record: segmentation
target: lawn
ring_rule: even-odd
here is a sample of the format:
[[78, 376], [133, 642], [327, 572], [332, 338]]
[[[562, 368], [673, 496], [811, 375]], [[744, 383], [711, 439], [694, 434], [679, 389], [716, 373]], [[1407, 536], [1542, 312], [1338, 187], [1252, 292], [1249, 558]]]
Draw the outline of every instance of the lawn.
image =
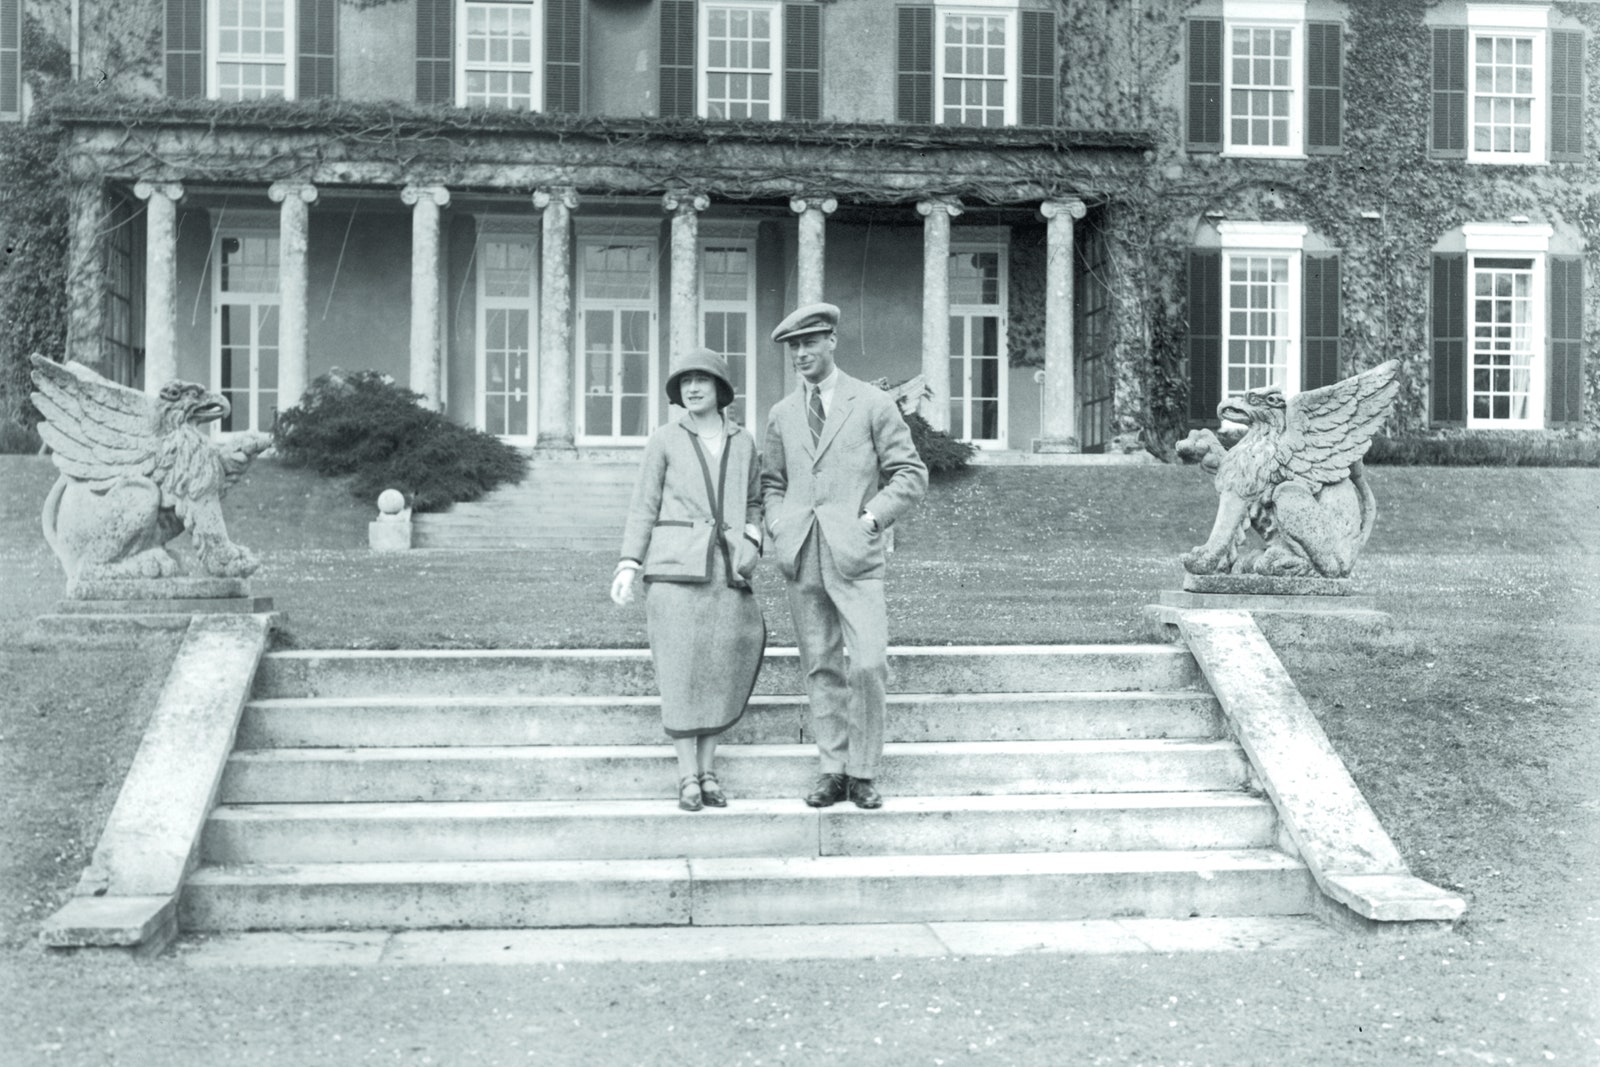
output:
[[[1600, 1063], [1600, 700], [1600, 471], [1373, 467], [1381, 515], [1357, 576], [1412, 640], [1410, 646], [1287, 648], [1283, 659], [1413, 870], [1468, 897], [1469, 916], [1455, 933], [1427, 938], [1355, 939], [1315, 951], [1151, 957], [1051, 957], [758, 964], [192, 972], [169, 958], [142, 963], [44, 954], [32, 935], [81, 870], [146, 716], [171, 644], [99, 652], [25, 649], [20, 636], [60, 593], [61, 577], [38, 533], [37, 511], [54, 473], [36, 460], [0, 465], [0, 681], [7, 693], [0, 729], [0, 1026], [11, 1063], [794, 1063], [827, 1063], [845, 1056], [881, 1063]], [[1140, 640], [1139, 608], [1179, 582], [1174, 557], [1207, 532], [1215, 500], [1205, 478], [1182, 468], [990, 468], [936, 483], [923, 510], [902, 528], [890, 578], [891, 635], [898, 644]], [[364, 546], [368, 508], [329, 484], [263, 461], [229, 499], [230, 530], [266, 560], [256, 584], [289, 618], [281, 642], [297, 647], [543, 647], [645, 644], [641, 610], [613, 608], [605, 594], [614, 552], [369, 555]], [[764, 568], [761, 595], [776, 645], [793, 642], [779, 578]]]

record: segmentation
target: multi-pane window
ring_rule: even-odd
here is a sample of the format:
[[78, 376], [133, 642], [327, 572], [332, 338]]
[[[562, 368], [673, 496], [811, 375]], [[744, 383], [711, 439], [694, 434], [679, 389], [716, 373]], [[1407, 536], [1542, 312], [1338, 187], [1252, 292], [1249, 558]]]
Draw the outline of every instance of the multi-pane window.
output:
[[701, 242], [701, 286], [702, 344], [726, 357], [735, 397], [727, 412], [730, 417], [742, 423], [746, 422], [750, 411], [750, 397], [755, 384], [755, 344], [753, 330], [755, 306], [754, 247], [749, 241], [713, 239]]
[[293, 49], [296, 7], [293, 0], [213, 0], [211, 37], [213, 62], [210, 67], [213, 97], [226, 100], [245, 100], [272, 97], [294, 98]]
[[1294, 32], [1287, 27], [1231, 26], [1230, 31], [1230, 141], [1233, 147], [1254, 147], [1287, 148], [1290, 142], [1292, 105], [1294, 101], [1293, 58]]
[[487, 236], [477, 248], [478, 302], [478, 369], [479, 427], [489, 434], [520, 440], [533, 438], [533, 413], [536, 409], [532, 353], [535, 347], [537, 316], [537, 246], [532, 236]]
[[655, 424], [655, 378], [656, 237], [628, 236], [582, 238], [579, 244], [578, 303], [583, 360], [580, 382], [579, 437], [596, 441], [638, 441], [647, 437]]
[[1469, 424], [1538, 425], [1539, 419], [1532, 403], [1539, 393], [1536, 388], [1537, 352], [1542, 346], [1534, 260], [1526, 258], [1475, 257], [1472, 262], [1471, 283], [1470, 398]]
[[768, 120], [782, 118], [781, 95], [782, 5], [775, 3], [750, 3], [740, 4], [702, 3], [701, 62], [703, 117], [715, 119], [749, 119]]
[[1286, 253], [1251, 254], [1238, 252], [1226, 255], [1224, 362], [1224, 394], [1230, 396], [1275, 384], [1287, 390], [1292, 388], [1290, 350], [1294, 333], [1291, 328], [1293, 291], [1290, 280], [1293, 257]]
[[941, 68], [940, 86], [941, 122], [948, 125], [999, 126], [1007, 123], [1011, 63], [1008, 47], [1012, 39], [1012, 13], [990, 14], [941, 12], [940, 52]]
[[950, 363], [949, 432], [956, 438], [980, 444], [1003, 447], [1006, 439], [1006, 367], [1005, 324], [1007, 261], [1004, 245], [955, 246], [949, 256], [947, 281], [950, 310]]
[[134, 301], [135, 281], [133, 212], [127, 200], [118, 197], [113, 201], [106, 247], [106, 270], [104, 294], [104, 337], [111, 379], [125, 385], [136, 385], [135, 329], [136, 325]]
[[1472, 149], [1474, 154], [1527, 155], [1533, 151], [1535, 92], [1535, 38], [1528, 36], [1483, 35], [1474, 36], [1472, 80], [1473, 90]]
[[534, 0], [486, 3], [463, 0], [459, 9], [458, 62], [458, 99], [463, 106], [536, 111], [540, 106], [540, 81], [537, 60], [542, 51], [540, 9]]
[[216, 389], [230, 401], [231, 411], [217, 426], [221, 432], [271, 431], [277, 412], [279, 361], [279, 237], [275, 231], [264, 230], [224, 230], [218, 237], [213, 289], [213, 379]]

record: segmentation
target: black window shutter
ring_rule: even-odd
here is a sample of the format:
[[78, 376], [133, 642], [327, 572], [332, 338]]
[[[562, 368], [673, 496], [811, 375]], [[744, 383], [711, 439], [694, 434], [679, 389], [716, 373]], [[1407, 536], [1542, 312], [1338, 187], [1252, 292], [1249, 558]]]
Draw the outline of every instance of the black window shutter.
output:
[[665, 117], [693, 117], [696, 113], [697, 12], [695, 0], [660, 0], [660, 55], [659, 72], [660, 116]]
[[1306, 126], [1306, 151], [1311, 154], [1333, 153], [1342, 148], [1342, 28], [1340, 23], [1307, 23]]
[[1340, 354], [1341, 307], [1340, 302], [1340, 259], [1337, 253], [1317, 255], [1306, 254], [1303, 265], [1303, 345], [1301, 387], [1305, 391], [1338, 382], [1341, 373]]
[[896, 118], [900, 123], [933, 123], [934, 75], [934, 44], [933, 7], [902, 6], [898, 8]]
[[1584, 36], [1581, 32], [1552, 32], [1550, 36], [1551, 52], [1550, 138], [1549, 143], [1550, 161], [1555, 162], [1583, 162]]
[[1464, 253], [1433, 254], [1431, 266], [1431, 395], [1430, 418], [1434, 425], [1465, 425], [1466, 415], [1467, 328], [1466, 291], [1466, 257]]
[[168, 96], [179, 98], [203, 98], [206, 94], [204, 60], [204, 28], [205, 0], [165, 0], [165, 41], [166, 91]]
[[453, 105], [455, 101], [454, 73], [453, 68], [454, 40], [453, 20], [454, 0], [416, 0], [416, 102], [423, 104], [438, 104]]
[[556, 114], [576, 114], [582, 111], [583, 80], [582, 63], [583, 52], [584, 6], [581, 0], [546, 0], [545, 19], [545, 73], [544, 112]]
[[1462, 28], [1435, 28], [1432, 32], [1432, 92], [1430, 152], [1434, 156], [1465, 158], [1467, 141], [1467, 61], [1466, 30]]
[[336, 59], [337, 0], [298, 0], [298, 48], [296, 94], [299, 100], [337, 96], [335, 63]]
[[1584, 372], [1583, 361], [1583, 261], [1581, 257], [1552, 255], [1548, 258], [1550, 304], [1548, 396], [1549, 410], [1548, 424], [1553, 427], [1581, 427], [1583, 423]]
[[816, 122], [821, 116], [820, 5], [815, 3], [790, 3], [785, 5], [784, 74], [784, 119]]
[[1223, 40], [1221, 19], [1190, 19], [1188, 25], [1187, 71], [1187, 134], [1186, 147], [1192, 152], [1221, 152], [1222, 146]]
[[1187, 350], [1189, 389], [1189, 422], [1194, 423], [1216, 423], [1217, 408], [1222, 398], [1222, 291], [1221, 252], [1212, 250], [1191, 250], [1188, 264], [1188, 317]]
[[1054, 11], [1021, 11], [1019, 42], [1019, 124], [1026, 126], [1053, 126], [1056, 122], [1056, 25]]
[[22, 0], [0, 0], [0, 116], [20, 117], [22, 99], [20, 70], [21, 64], [21, 16]]

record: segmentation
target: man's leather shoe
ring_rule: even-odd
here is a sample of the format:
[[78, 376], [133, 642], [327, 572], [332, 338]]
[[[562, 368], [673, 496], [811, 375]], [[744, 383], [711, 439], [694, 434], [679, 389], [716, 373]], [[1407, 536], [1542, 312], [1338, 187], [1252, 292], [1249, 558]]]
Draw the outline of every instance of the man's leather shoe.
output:
[[848, 791], [848, 777], [841, 773], [824, 773], [819, 776], [814, 790], [804, 798], [804, 802], [811, 807], [826, 807], [846, 798]]
[[848, 797], [858, 808], [867, 809], [876, 809], [881, 807], [883, 803], [883, 798], [873, 785], [871, 779], [849, 778]]

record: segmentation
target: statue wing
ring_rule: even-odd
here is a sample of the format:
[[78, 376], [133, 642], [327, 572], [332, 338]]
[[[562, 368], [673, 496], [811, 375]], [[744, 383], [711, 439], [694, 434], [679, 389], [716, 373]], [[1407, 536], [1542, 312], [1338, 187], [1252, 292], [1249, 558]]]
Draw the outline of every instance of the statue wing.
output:
[[101, 489], [122, 476], [149, 476], [155, 467], [159, 450], [157, 402], [139, 391], [113, 383], [78, 362], [59, 364], [34, 354], [31, 376], [37, 389], [30, 398], [45, 419], [37, 428], [42, 440], [53, 450], [55, 466], [64, 474]]
[[1387, 418], [1398, 393], [1400, 362], [1390, 361], [1331, 385], [1296, 395], [1287, 404], [1284, 429], [1274, 449], [1275, 483], [1294, 479], [1329, 485], [1346, 478], [1350, 467], [1365, 455], [1371, 440]]

